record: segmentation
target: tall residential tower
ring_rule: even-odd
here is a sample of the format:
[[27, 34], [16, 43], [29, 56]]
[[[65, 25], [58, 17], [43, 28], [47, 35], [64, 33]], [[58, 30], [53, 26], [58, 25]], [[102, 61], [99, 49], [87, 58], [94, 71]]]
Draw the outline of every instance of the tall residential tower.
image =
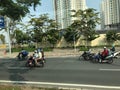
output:
[[120, 25], [120, 0], [102, 0], [101, 7], [101, 29], [117, 29]]
[[59, 25], [59, 29], [63, 29], [68, 27], [68, 25], [69, 27], [72, 22], [71, 11], [72, 10], [76, 10], [76, 11], [80, 9], [82, 10], [86, 9], [86, 0], [53, 0], [54, 2], [55, 17], [56, 20]]

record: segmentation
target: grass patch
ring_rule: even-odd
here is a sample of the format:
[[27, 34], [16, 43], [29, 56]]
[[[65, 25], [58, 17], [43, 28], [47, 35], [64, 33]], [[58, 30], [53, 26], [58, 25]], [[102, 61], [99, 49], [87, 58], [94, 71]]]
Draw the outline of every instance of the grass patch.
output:
[[0, 90], [70, 90], [68, 89], [64, 89], [52, 88], [48, 88], [40, 87], [26, 86], [21, 86], [7, 85], [0, 85]]
[[0, 85], [0, 90], [23, 90], [19, 87], [17, 86], [12, 86], [4, 85]]
[[[24, 49], [28, 51], [28, 52], [32, 52], [37, 49], [33, 47], [23, 47], [23, 48]], [[22, 49], [22, 48], [13, 48], [12, 49], [11, 51], [14, 52], [20, 52]], [[52, 51], [54, 49], [52, 48], [43, 48], [44, 52]]]

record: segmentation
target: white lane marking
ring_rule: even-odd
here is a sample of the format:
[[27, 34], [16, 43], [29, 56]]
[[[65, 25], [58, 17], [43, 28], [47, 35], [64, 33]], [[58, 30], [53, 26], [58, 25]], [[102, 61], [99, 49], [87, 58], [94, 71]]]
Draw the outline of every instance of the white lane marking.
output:
[[27, 67], [7, 67], [7, 69], [19, 69], [23, 70], [26, 69], [30, 69]]
[[98, 85], [94, 85], [80, 84], [75, 84], [63, 83], [59, 83], [45, 82], [39, 82], [25, 81], [11, 81], [7, 80], [9, 81], [5, 80], [0, 80], [0, 83], [4, 83], [17, 84], [26, 84], [30, 85], [28, 84], [37, 85], [45, 85], [58, 86], [58, 87], [61, 86], [66, 86], [73, 87], [77, 87], [84, 88], [82, 87], [87, 88], [97, 88], [110, 89], [116, 89], [120, 90], [120, 86], [106, 86]]
[[120, 71], [120, 69], [98, 69], [101, 71]]

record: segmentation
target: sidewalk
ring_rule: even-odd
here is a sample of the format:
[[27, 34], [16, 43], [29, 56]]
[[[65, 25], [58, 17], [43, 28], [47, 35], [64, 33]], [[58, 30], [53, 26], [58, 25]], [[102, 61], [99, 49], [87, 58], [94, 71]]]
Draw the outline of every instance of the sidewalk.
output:
[[[82, 51], [77, 50], [79, 49], [74, 50], [76, 49], [54, 49], [53, 51], [45, 52], [44, 53], [46, 58], [53, 57], [65, 57], [74, 56], [78, 56], [82, 54], [84, 52]], [[4, 53], [4, 50], [3, 53], [1, 50], [0, 52], [0, 58], [15, 58], [18, 54], [18, 52], [16, 52], [9, 54], [9, 51], [8, 53]], [[92, 51], [90, 52], [95, 53], [99, 53], [97, 52], [104, 50], [101, 48], [95, 48], [90, 50]], [[116, 47], [116, 51], [120, 51], [120, 50], [119, 46], [117, 49]], [[33, 53], [34, 52], [30, 52], [29, 55], [32, 55]]]
[[[69, 56], [67, 57], [72, 56], [79, 56], [81, 52], [77, 51], [79, 50], [69, 49], [54, 49], [53, 51], [45, 52], [44, 53], [46, 58], [53, 57], [64, 57]], [[0, 52], [0, 58], [15, 58], [18, 54], [18, 52], [11, 53], [11, 55], [8, 51], [8, 53]], [[29, 55], [32, 55], [33, 53], [34, 52], [29, 52]]]

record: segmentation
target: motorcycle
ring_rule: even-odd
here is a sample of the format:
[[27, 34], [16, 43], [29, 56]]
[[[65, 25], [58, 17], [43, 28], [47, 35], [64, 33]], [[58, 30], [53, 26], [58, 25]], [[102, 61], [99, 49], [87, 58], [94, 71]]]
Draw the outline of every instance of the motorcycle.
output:
[[35, 62], [36, 66], [40, 67], [44, 67], [45, 61], [42, 59], [38, 59], [37, 62], [36, 64]]
[[99, 62], [101, 63], [105, 63], [112, 64], [113, 62], [113, 60], [114, 56], [112, 54], [108, 56], [103, 59], [103, 61], [101, 58]]
[[114, 58], [118, 58], [119, 54], [120, 56], [120, 51], [118, 51], [114, 53], [113, 52]]
[[93, 63], [106, 63], [110, 64], [114, 62], [113, 61], [114, 55], [112, 54], [108, 55], [108, 56], [104, 58], [103, 59], [101, 55], [98, 55], [92, 56], [90, 61]]
[[34, 60], [28, 60], [25, 65], [25, 66], [30, 67], [35, 67], [35, 63]]
[[82, 58], [87, 61], [92, 59], [90, 58], [95, 55], [93, 54], [95, 53], [91, 53], [90, 51], [84, 51], [82, 55], [79, 56], [79, 60], [83, 59]]
[[17, 56], [17, 60], [27, 60], [28, 59], [28, 55], [24, 56], [21, 54]]
[[30, 57], [26, 63], [25, 66], [30, 67], [40, 67], [38, 66], [43, 67], [44, 67], [45, 62], [44, 59], [42, 59], [34, 60], [37, 58], [33, 57]]

